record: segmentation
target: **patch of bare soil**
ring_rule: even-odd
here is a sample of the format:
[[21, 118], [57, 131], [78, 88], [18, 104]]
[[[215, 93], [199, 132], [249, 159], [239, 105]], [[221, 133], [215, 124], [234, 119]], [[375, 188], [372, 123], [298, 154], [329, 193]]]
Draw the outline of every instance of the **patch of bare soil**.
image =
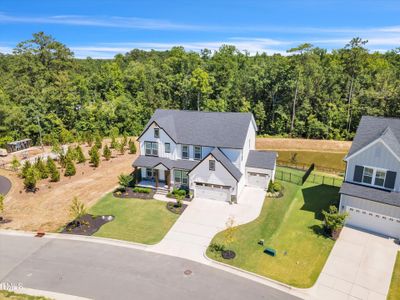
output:
[[[76, 164], [76, 175], [70, 178], [63, 176], [64, 170], [61, 170], [61, 181], [56, 183], [51, 182], [47, 179], [40, 181], [37, 186], [39, 189], [36, 193], [25, 192], [22, 179], [18, 177], [16, 173], [0, 170], [0, 175], [6, 176], [11, 179], [13, 185], [5, 200], [5, 209], [3, 214], [4, 218], [11, 221], [0, 225], [0, 228], [35, 231], [41, 230], [46, 231], [56, 231], [71, 220], [69, 213], [69, 208], [72, 200], [75, 196], [89, 207], [93, 205], [106, 193], [111, 191], [118, 183], [118, 175], [122, 173], [131, 173], [133, 170], [131, 165], [137, 155], [128, 154], [128, 150], [124, 155], [117, 154], [114, 149], [112, 159], [109, 161], [102, 160], [98, 168], [94, 168], [87, 162], [83, 164]], [[88, 153], [89, 147], [82, 146], [84, 152], [88, 158]]]
[[264, 150], [282, 150], [305, 151], [332, 152], [338, 152], [343, 153], [348, 152], [351, 146], [351, 141], [322, 140], [305, 139], [289, 138], [256, 138], [256, 149]]

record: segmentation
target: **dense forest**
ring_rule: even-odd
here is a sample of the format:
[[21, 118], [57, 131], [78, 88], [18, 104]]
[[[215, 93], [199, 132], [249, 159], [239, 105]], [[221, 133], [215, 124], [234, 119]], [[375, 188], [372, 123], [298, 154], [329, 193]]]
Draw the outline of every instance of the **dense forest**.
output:
[[181, 47], [175, 47], [168, 51], [144, 51], [135, 49], [124, 55], [118, 54], [113, 60], [88, 59], [76, 59], [70, 49], [50, 36], [41, 32], [33, 35], [32, 39], [18, 44], [12, 54], [0, 54], [0, 147], [7, 141], [28, 137], [37, 142], [40, 133], [47, 144], [55, 141], [66, 142], [92, 134], [109, 135], [109, 131], [137, 135], [156, 108], [184, 109], [188, 110], [253, 112], [261, 134], [328, 139], [351, 139], [362, 115], [391, 116], [400, 117], [400, 48], [384, 53], [370, 53], [367, 48], [368, 42], [356, 37], [342, 48], [330, 52], [307, 43], [288, 51], [288, 56], [262, 54], [252, 55], [239, 51], [233, 46], [225, 45], [215, 52], [205, 49], [199, 53], [187, 51]]

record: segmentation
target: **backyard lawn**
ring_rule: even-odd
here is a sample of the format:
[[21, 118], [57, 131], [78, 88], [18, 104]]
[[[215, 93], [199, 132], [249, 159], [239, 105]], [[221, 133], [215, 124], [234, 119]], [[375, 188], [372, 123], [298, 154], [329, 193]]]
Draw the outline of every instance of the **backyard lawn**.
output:
[[394, 268], [389, 292], [387, 300], [393, 300], [400, 299], [400, 252], [398, 252], [396, 262]]
[[[302, 187], [286, 182], [282, 182], [285, 188], [284, 197], [275, 199], [266, 198], [261, 214], [255, 221], [238, 227], [233, 243], [228, 247], [236, 252], [237, 256], [232, 260], [223, 260], [219, 253], [214, 253], [208, 250], [207, 255], [211, 258], [300, 288], [307, 288], [312, 286], [318, 277], [335, 242], [322, 234], [322, 209], [327, 210], [331, 204], [337, 204], [339, 199], [338, 188], [329, 186], [311, 184], [307, 183]], [[262, 253], [265, 247], [272, 247], [277, 251], [277, 255], [272, 257]], [[223, 243], [225, 233], [221, 232], [214, 237], [212, 243]], [[258, 244], [259, 239], [265, 239], [264, 247]]]
[[146, 244], [156, 244], [163, 238], [178, 218], [177, 214], [172, 213], [166, 209], [166, 203], [155, 200], [127, 199], [116, 198], [110, 193], [104, 197], [89, 210], [89, 213], [95, 215], [112, 215], [116, 217], [113, 221], [102, 226], [93, 236], [110, 238], [129, 241]]

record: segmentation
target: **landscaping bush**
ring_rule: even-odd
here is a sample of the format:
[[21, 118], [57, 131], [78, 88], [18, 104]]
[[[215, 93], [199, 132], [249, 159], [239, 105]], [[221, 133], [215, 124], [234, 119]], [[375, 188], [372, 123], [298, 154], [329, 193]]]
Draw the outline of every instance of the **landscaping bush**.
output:
[[84, 163], [86, 160], [86, 158], [83, 152], [81, 147], [78, 144], [75, 149], [77, 163]]
[[103, 157], [107, 160], [105, 161], [109, 161], [111, 157], [111, 151], [107, 144], [106, 144], [104, 148], [103, 149]]
[[129, 143], [129, 153], [132, 154], [136, 154], [137, 148], [136, 150], [136, 146], [134, 142], [135, 141], [130, 140]]
[[102, 138], [98, 133], [95, 137], [95, 144], [98, 149], [101, 149], [102, 147]]
[[134, 189], [133, 187], [133, 192], [138, 193], [150, 194], [151, 190], [150, 188], [135, 187]]
[[47, 168], [49, 172], [50, 176], [50, 180], [53, 182], [58, 182], [60, 179], [60, 173], [53, 159], [49, 158], [47, 160]]
[[225, 250], [225, 246], [223, 244], [215, 243], [211, 243], [209, 246], [210, 251], [213, 252], [221, 252]]
[[21, 165], [19, 161], [15, 155], [14, 155], [11, 163], [11, 167], [13, 171], [17, 171], [20, 167]]
[[133, 177], [130, 175], [120, 174], [118, 178], [120, 186], [122, 187], [123, 191], [126, 191], [126, 188], [132, 183]]
[[274, 182], [270, 181], [268, 187], [268, 192], [271, 193], [281, 192], [282, 191], [282, 187], [281, 183], [276, 181]]
[[49, 173], [47, 167], [43, 161], [43, 160], [39, 158], [36, 162], [34, 166], [37, 170], [39, 174], [40, 179], [45, 179], [49, 177]]
[[186, 196], [187, 192], [186, 190], [182, 189], [173, 189], [172, 194], [172, 195], [177, 196]]
[[98, 149], [95, 144], [91, 149], [89, 153], [90, 155], [90, 163], [92, 163], [94, 167], [98, 167], [100, 163], [100, 159], [98, 151]]
[[21, 172], [21, 174], [20, 174], [22, 178], [26, 178], [27, 172], [28, 174], [29, 168], [30, 170], [32, 166], [31, 163], [27, 160], [26, 160], [23, 165]]
[[35, 191], [36, 189], [37, 180], [41, 177], [40, 176], [36, 168], [32, 167], [30, 167], [27, 171], [24, 180], [24, 185], [26, 190], [31, 191]]
[[69, 177], [74, 176], [76, 173], [76, 169], [74, 164], [72, 160], [68, 159], [66, 163], [66, 167], [65, 171], [64, 176]]

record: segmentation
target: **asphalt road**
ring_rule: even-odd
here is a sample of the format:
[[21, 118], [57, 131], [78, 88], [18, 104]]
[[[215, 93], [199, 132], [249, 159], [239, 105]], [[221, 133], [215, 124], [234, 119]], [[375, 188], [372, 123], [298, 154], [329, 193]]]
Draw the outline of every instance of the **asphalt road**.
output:
[[[0, 282], [19, 283], [25, 288], [44, 290], [95, 299], [188, 299], [192, 300], [199, 299], [266, 299], [270, 300], [279, 299], [299, 299], [283, 292], [223, 271], [184, 259], [161, 255], [144, 251], [121, 247], [88, 242], [2, 235], [0, 233]], [[190, 275], [183, 274], [187, 270], [192, 271]]]
[[0, 194], [5, 195], [6, 195], [11, 188], [11, 183], [9, 179], [3, 176], [0, 176]]

